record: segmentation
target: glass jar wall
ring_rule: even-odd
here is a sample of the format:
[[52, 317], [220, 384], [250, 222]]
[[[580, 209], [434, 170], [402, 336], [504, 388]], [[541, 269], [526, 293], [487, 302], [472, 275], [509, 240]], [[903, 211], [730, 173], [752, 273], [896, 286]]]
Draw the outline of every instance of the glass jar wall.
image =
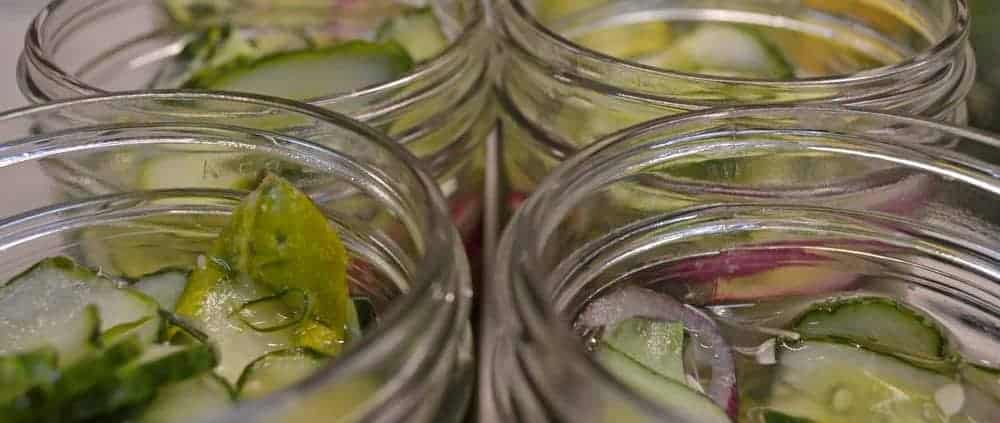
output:
[[[1000, 368], [996, 331], [1000, 324], [1000, 216], [995, 206], [1000, 190], [997, 162], [968, 155], [995, 151], [1000, 141], [980, 133], [920, 119], [886, 114], [800, 106], [739, 108], [660, 119], [623, 131], [588, 147], [549, 176], [513, 219], [500, 245], [494, 283], [488, 286], [480, 400], [484, 421], [723, 421], [760, 422], [780, 416], [826, 422], [836, 411], [861, 421], [946, 421], [950, 418], [989, 419], [1000, 407], [990, 382]], [[673, 343], [614, 327], [633, 315], [683, 323], [678, 379], [665, 380]], [[810, 311], [833, 313], [846, 303], [857, 311], [890, 310], [914, 317], [886, 322], [892, 314], [859, 316], [859, 326], [851, 326], [849, 313], [837, 314], [843, 332], [817, 336], [804, 321]], [[916, 337], [895, 343], [884, 337], [916, 321], [936, 343], [925, 356], [913, 350]], [[848, 328], [881, 326], [871, 340]], [[837, 401], [827, 403], [839, 376], [844, 381]], [[942, 397], [950, 389], [964, 396], [961, 405]], [[646, 356], [635, 345], [665, 346]], [[643, 360], [653, 356], [661, 358], [661, 366]], [[986, 376], [986, 385], [976, 381], [980, 369]], [[657, 334], [669, 333], [668, 327], [654, 326]]]
[[244, 401], [220, 416], [220, 421], [318, 422], [323, 421], [462, 421], [473, 386], [472, 342], [469, 325], [471, 290], [468, 264], [440, 191], [411, 154], [382, 134], [351, 119], [317, 108], [276, 99], [193, 93], [136, 93], [52, 103], [0, 115], [0, 176], [9, 181], [32, 180], [28, 190], [16, 192], [23, 184], [9, 184], [0, 225], [0, 278], [5, 281], [46, 256], [67, 256], [115, 280], [135, 280], [163, 269], [193, 269], [205, 256], [232, 212], [263, 171], [279, 175], [310, 196], [342, 238], [349, 257], [347, 275], [351, 296], [364, 297], [375, 315], [359, 340], [349, 342], [345, 350], [302, 382], [259, 400]]
[[968, 18], [965, 1], [940, 0], [928, 2], [868, 1], [615, 1], [505, 0], [496, 2], [497, 24], [507, 58], [497, 84], [501, 106], [502, 170], [508, 209], [513, 209], [557, 163], [598, 138], [621, 129], [654, 118], [713, 107], [768, 103], [835, 104], [913, 114], [960, 123], [966, 120], [965, 98], [973, 82], [975, 62], [967, 42]]
[[392, 1], [341, 2], [325, 0], [289, 3], [280, 1], [90, 0], [54, 2], [39, 14], [29, 30], [19, 68], [19, 80], [24, 96], [36, 103], [125, 90], [184, 88], [252, 92], [304, 101], [357, 118], [390, 135], [424, 161], [449, 200], [452, 214], [474, 256], [480, 239], [486, 141], [496, 121], [487, 74], [492, 43], [484, 22], [484, 11], [476, 0], [435, 0], [416, 8], [412, 2]]

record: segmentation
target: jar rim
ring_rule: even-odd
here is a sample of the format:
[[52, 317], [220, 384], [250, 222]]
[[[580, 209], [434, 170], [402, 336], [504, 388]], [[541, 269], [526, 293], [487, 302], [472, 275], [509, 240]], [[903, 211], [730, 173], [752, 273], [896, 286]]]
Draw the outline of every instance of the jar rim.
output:
[[[499, 289], [493, 296], [504, 302], [496, 307], [513, 307], [530, 339], [543, 339], [559, 352], [560, 363], [566, 363], [571, 373], [585, 375], [597, 385], [609, 387], [616, 397], [632, 399], [642, 413], [663, 418], [669, 411], [652, 400], [637, 396], [622, 382], [589, 357], [550, 298], [550, 293], [538, 285], [560, 270], [542, 269], [534, 261], [541, 258], [551, 230], [559, 226], [562, 213], [552, 210], [567, 208], [580, 201], [579, 192], [604, 186], [594, 174], [623, 176], [634, 163], [624, 163], [623, 156], [664, 148], [666, 138], [690, 136], [679, 128], [698, 128], [698, 124], [731, 117], [760, 118], [783, 114], [796, 114], [809, 121], [821, 122], [824, 116], [869, 117], [887, 129], [902, 124], [940, 132], [1000, 151], [1000, 139], [987, 132], [900, 114], [831, 107], [799, 107], [758, 105], [736, 107], [691, 113], [653, 120], [613, 134], [589, 146], [562, 164], [539, 185], [534, 195], [524, 203], [507, 228], [499, 247], [497, 269]], [[978, 186], [1000, 196], [1000, 164], [983, 162], [957, 155], [933, 158], [943, 164], [922, 163], [914, 159], [914, 167]], [[915, 230], [917, 234], [938, 240], [955, 240], [953, 231], [927, 226], [927, 230]], [[900, 222], [881, 215], [868, 216], [862, 211], [836, 210], [847, 215], [884, 221], [887, 228], [896, 228]], [[744, 204], [705, 205], [703, 209], [745, 207], [751, 209], [770, 207]], [[991, 249], [966, 247], [955, 254], [976, 253]], [[625, 146], [621, 144], [638, 137], [645, 137], [640, 144]], [[686, 220], [685, 210], [669, 218], [682, 222]], [[922, 152], [919, 145], [899, 147], [916, 153]], [[962, 170], [974, 173], [977, 178], [962, 179]], [[928, 253], [948, 255], [925, 245]], [[991, 253], [992, 259], [1000, 263], [1000, 254]], [[796, 211], [810, 206], [788, 206]], [[663, 228], [662, 221], [656, 223], [658, 230]], [[893, 237], [886, 236], [885, 240], [896, 241]], [[565, 257], [582, 257], [574, 253]], [[629, 233], [640, 231], [630, 227]], [[832, 215], [832, 210], [822, 210]], [[1000, 268], [993, 273], [1000, 275]]]
[[[304, 100], [303, 102], [316, 105], [326, 105], [360, 99], [379, 95], [407, 85], [414, 81], [421, 80], [461, 64], [464, 50], [467, 44], [474, 43], [476, 32], [485, 25], [486, 16], [483, 6], [477, 1], [469, 1], [473, 6], [472, 16], [465, 22], [455, 39], [440, 53], [429, 61], [420, 64], [399, 78], [353, 91], [328, 95]], [[36, 97], [45, 101], [55, 100], [46, 95], [40, 96], [28, 86], [26, 79], [30, 77], [26, 63], [29, 59], [39, 67], [39, 72], [62, 86], [71, 88], [80, 96], [125, 94], [129, 91], [109, 91], [88, 84], [64, 70], [49, 57], [43, 45], [41, 34], [47, 25], [49, 16], [65, 4], [76, 3], [72, 0], [55, 0], [45, 6], [31, 22], [25, 37], [23, 52], [20, 57], [18, 67], [19, 79], [22, 93], [32, 99]], [[382, 110], [371, 110], [364, 115], [380, 115]], [[392, 105], [385, 105], [383, 109], [391, 109]], [[96, 2], [104, 2], [109, 0], [89, 0]], [[360, 116], [359, 119], [365, 120], [365, 116]]]
[[499, 13], [501, 21], [511, 18], [517, 19], [526, 24], [548, 41], [574, 55], [597, 62], [609, 64], [631, 72], [635, 72], [650, 78], [677, 79], [698, 83], [744, 84], [767, 88], [796, 89], [806, 87], [825, 87], [841, 85], [854, 85], [892, 79], [917, 72], [943, 57], [950, 57], [961, 51], [970, 31], [970, 20], [967, 0], [957, 0], [951, 2], [956, 19], [950, 23], [945, 36], [931, 47], [900, 62], [853, 74], [802, 78], [790, 80], [776, 80], [715, 76], [674, 71], [618, 58], [582, 46], [557, 33], [539, 20], [526, 6], [523, 0], [500, 0], [501, 8], [509, 11]]
[[[412, 153], [380, 132], [352, 118], [318, 107], [289, 100], [258, 95], [174, 90], [155, 90], [83, 97], [15, 109], [0, 114], [0, 125], [10, 121], [25, 120], [70, 108], [91, 105], [133, 105], [142, 101], [214, 101], [219, 103], [259, 107], [263, 111], [293, 114], [324, 122], [358, 135], [388, 153], [418, 186], [420, 197], [427, 199], [425, 216], [417, 227], [429, 248], [424, 249], [424, 255], [415, 261], [409, 289], [393, 301], [383, 321], [353, 347], [347, 349], [327, 366], [288, 390], [292, 395], [312, 380], [314, 384], [325, 385], [335, 381], [346, 372], [351, 373], [370, 366], [372, 355], [381, 356], [407, 336], [406, 313], [399, 310], [410, 310], [436, 298], [442, 289], [454, 293], [456, 306], [451, 310], [437, 310], [455, 325], [467, 318], [470, 306], [471, 283], [467, 260], [457, 233], [451, 222], [443, 195]], [[0, 227], [8, 239], [4, 244], [31, 236], [30, 232], [41, 227], [59, 227], [64, 222], [85, 217], [94, 205], [101, 205], [102, 215], [134, 203], [136, 196], [152, 198], [178, 191], [170, 190], [165, 193], [142, 191], [105, 195], [55, 204], [1, 218]], [[4, 141], [0, 147], [0, 168], [38, 159], [21, 154], [25, 149], [46, 139], [44, 132]], [[352, 158], [329, 147], [293, 136], [282, 138], [284, 148], [293, 150], [303, 157], [319, 160], [337, 158], [353, 162]], [[196, 115], [165, 112], [170, 122], [197, 129], [200, 124], [184, 123], [185, 116], [210, 117], [214, 112]], [[110, 122], [99, 127], [103, 130], [153, 127], [148, 122], [128, 123]], [[251, 128], [224, 125], [226, 130], [256, 134], [267, 132]], [[55, 132], [64, 141], [67, 133], [87, 129], [83, 126]], [[378, 185], [392, 184], [380, 177]], [[149, 108], [141, 108], [144, 113], [157, 113]], [[80, 146], [66, 146], [73, 151], [80, 151]], [[213, 128], [212, 124], [202, 122], [204, 128]], [[74, 215], [74, 211], [83, 212], [82, 216]], [[192, 195], [201, 195], [195, 188]]]

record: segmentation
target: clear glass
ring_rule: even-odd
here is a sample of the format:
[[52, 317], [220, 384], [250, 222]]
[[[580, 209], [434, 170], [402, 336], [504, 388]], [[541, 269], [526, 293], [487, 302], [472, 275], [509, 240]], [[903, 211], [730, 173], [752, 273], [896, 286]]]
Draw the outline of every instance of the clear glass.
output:
[[[390, 135], [423, 160], [447, 198], [455, 220], [470, 248], [479, 246], [484, 186], [485, 142], [495, 125], [496, 118], [487, 70], [492, 46], [481, 5], [477, 0], [437, 0], [430, 2], [451, 44], [445, 51], [425, 61], [399, 79], [347, 93], [319, 93], [307, 102], [354, 117]], [[25, 96], [34, 103], [92, 95], [152, 88], [178, 88], [157, 86], [157, 76], [184, 60], [184, 46], [204, 28], [198, 25], [180, 26], [172, 23], [162, 0], [76, 0], [53, 2], [42, 11], [29, 28], [19, 66], [19, 83]], [[336, 1], [299, 2], [291, 6], [280, 1], [256, 0], [252, 2], [220, 1], [206, 3], [234, 6], [222, 9], [222, 20], [232, 19], [239, 31], [247, 33], [270, 32], [298, 34], [348, 23], [338, 22], [333, 11]], [[268, 13], [269, 19], [254, 18], [254, 13]]]
[[[594, 299], [627, 285], [647, 287], [714, 313], [734, 305], [777, 304], [779, 314], [791, 300], [801, 304], [854, 295], [877, 295], [891, 298], [925, 313], [944, 325], [950, 341], [968, 360], [999, 369], [1000, 276], [1000, 140], [975, 131], [914, 118], [878, 113], [802, 106], [741, 108], [697, 113], [653, 121], [613, 135], [580, 152], [549, 176], [513, 219], [500, 244], [494, 282], [487, 287], [481, 365], [480, 406], [485, 422], [523, 421], [610, 422], [633, 421], [685, 421], [678, 413], [637, 395], [591, 359], [583, 337], [570, 326]], [[795, 178], [766, 179], [769, 171], [791, 162], [809, 162]], [[761, 320], [781, 316], [763, 310]]]
[[[975, 60], [968, 42], [969, 18], [965, 0], [933, 0], [917, 2], [890, 0], [746, 0], [724, 1], [678, 0], [596, 0], [580, 2], [557, 0], [501, 0], [494, 2], [498, 28], [506, 58], [499, 77], [500, 129], [503, 149], [502, 176], [507, 208], [514, 209], [551, 169], [575, 151], [612, 132], [655, 118], [715, 107], [771, 103], [830, 104], [911, 114], [960, 123], [966, 120], [965, 98], [974, 80]], [[884, 65], [848, 74], [823, 74], [770, 80], [682, 73], [610, 56], [576, 43], [571, 35], [591, 33], [613, 47], [625, 42], [614, 37], [625, 37], [639, 25], [665, 22], [670, 29], [696, 22], [728, 23], [793, 32], [792, 40], [824, 40], [874, 56]], [[838, 48], [802, 41], [801, 56], [818, 60], [833, 57]], [[561, 15], [549, 16], [562, 9], [575, 11]], [[705, 47], [721, 50], [726, 46]], [[785, 54], [795, 53], [790, 46]]]
[[[336, 421], [461, 421], [472, 390], [474, 370], [469, 322], [471, 291], [468, 263], [440, 192], [412, 155], [390, 139], [354, 120], [317, 108], [275, 99], [188, 93], [137, 93], [114, 96], [83, 98], [0, 114], [0, 177], [10, 182], [0, 221], [0, 280], [6, 280], [42, 258], [64, 254], [111, 275], [132, 277], [170, 266], [193, 267], [247, 191], [231, 187], [234, 178], [253, 178], [265, 169], [282, 175], [310, 195], [341, 233], [351, 258], [349, 277], [352, 293], [372, 298], [380, 324], [333, 362], [302, 383], [259, 402], [246, 402], [220, 421]], [[296, 409], [306, 414], [284, 415]], [[162, 178], [146, 179], [151, 173]]]

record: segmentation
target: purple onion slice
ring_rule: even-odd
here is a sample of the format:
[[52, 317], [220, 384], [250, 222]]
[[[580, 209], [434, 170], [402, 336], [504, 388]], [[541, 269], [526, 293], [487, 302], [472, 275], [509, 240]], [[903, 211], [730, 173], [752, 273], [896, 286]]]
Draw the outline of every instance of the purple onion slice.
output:
[[599, 298], [589, 304], [577, 319], [576, 324], [592, 328], [608, 326], [635, 317], [640, 317], [668, 321], [678, 321], [683, 323], [687, 332], [695, 338], [696, 344], [707, 350], [711, 357], [711, 378], [705, 389], [706, 394], [717, 405], [727, 411], [730, 416], [735, 416], [738, 411], [735, 364], [731, 348], [723, 337], [716, 323], [701, 311], [689, 305], [682, 304], [670, 296], [645, 288], [629, 286]]

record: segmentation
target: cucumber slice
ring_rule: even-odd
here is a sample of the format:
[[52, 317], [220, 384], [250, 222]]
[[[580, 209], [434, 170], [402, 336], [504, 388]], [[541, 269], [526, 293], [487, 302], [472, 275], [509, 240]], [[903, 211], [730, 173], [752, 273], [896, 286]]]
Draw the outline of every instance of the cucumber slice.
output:
[[275, 351], [260, 358], [247, 367], [240, 378], [237, 387], [240, 398], [259, 398], [292, 385], [306, 378], [328, 362], [327, 357], [308, 349], [298, 348], [289, 350]]
[[645, 22], [602, 29], [586, 33], [573, 38], [573, 41], [589, 49], [617, 58], [628, 59], [645, 56], [668, 49], [672, 40], [672, 33], [669, 25], [662, 22]]
[[[58, 351], [53, 348], [43, 348], [38, 350], [30, 352], [0, 356], [0, 404], [7, 404], [12, 400], [22, 395], [28, 390], [35, 386], [52, 384], [59, 375], [59, 370], [57, 365]], [[1, 409], [5, 405], [0, 405]]]
[[395, 16], [387, 20], [377, 31], [377, 39], [383, 42], [394, 41], [400, 44], [409, 54], [412, 59], [417, 62], [422, 62], [434, 57], [446, 49], [448, 45], [448, 41], [442, 30], [441, 25], [430, 7], [426, 7]]
[[48, 383], [39, 384], [6, 403], [0, 404], [0, 417], [6, 422], [69, 422], [85, 420], [101, 414], [105, 402], [93, 400], [91, 395], [110, 380], [113, 380], [114, 371], [142, 354], [144, 343], [134, 336], [103, 349], [97, 350], [80, 359], [76, 363], [62, 369], [58, 377]]
[[255, 60], [237, 60], [221, 67], [206, 69], [184, 84], [184, 88], [238, 91], [302, 100], [340, 93], [351, 92], [399, 78], [415, 65], [404, 48], [395, 42], [377, 43], [362, 41], [352, 41], [326, 48], [292, 51], [274, 54]]
[[912, 366], [896, 358], [848, 345], [819, 341], [808, 341], [780, 351], [777, 374], [767, 408], [790, 416], [817, 421], [946, 422], [951, 414], [942, 410], [938, 401], [939, 393], [958, 386], [951, 378]]
[[81, 318], [88, 304], [94, 304], [100, 314], [102, 326], [106, 328], [146, 320], [141, 332], [144, 341], [151, 342], [155, 339], [159, 328], [158, 308], [155, 301], [138, 292], [118, 288], [114, 282], [64, 257], [44, 259], [0, 289], [0, 354], [35, 349], [42, 345], [51, 343], [59, 350], [64, 359], [71, 361], [75, 357], [68, 351], [79, 351], [80, 340], [91, 335], [87, 330], [95, 316]]
[[107, 383], [91, 395], [94, 402], [103, 404], [105, 413], [129, 406], [146, 403], [154, 397], [158, 388], [163, 385], [188, 379], [212, 369], [217, 362], [214, 350], [208, 344], [195, 344], [185, 346], [163, 345], [154, 345], [148, 348], [135, 360], [117, 369]]
[[111, 345], [133, 336], [137, 336], [141, 340], [150, 344], [155, 341], [162, 329], [162, 320], [146, 317], [134, 322], [130, 322], [121, 324], [109, 329], [100, 335], [99, 340], [99, 345]]
[[868, 297], [836, 301], [818, 305], [803, 315], [793, 328], [806, 339], [827, 340], [857, 344], [867, 349], [913, 361], [937, 361], [944, 360], [945, 341], [940, 331], [930, 319], [889, 299]]
[[[212, 249], [210, 257], [200, 259], [178, 303], [177, 313], [204, 324], [203, 330], [220, 348], [221, 362], [217, 372], [229, 381], [235, 381], [250, 362], [272, 351], [296, 347], [308, 347], [329, 355], [337, 355], [347, 339], [361, 335], [356, 312], [350, 299], [346, 279], [347, 254], [337, 232], [308, 196], [280, 177], [268, 175], [254, 191], [235, 209], [230, 222], [223, 230]], [[239, 313], [249, 303], [289, 290], [301, 291], [312, 305], [301, 322], [285, 329], [270, 331], [254, 330]], [[294, 313], [290, 305], [271, 302], [272, 313]], [[262, 320], [277, 321], [281, 318], [276, 315]]]
[[241, 283], [230, 280], [207, 259], [206, 267], [192, 273], [184, 293], [178, 303], [177, 313], [188, 318], [215, 344], [218, 349], [220, 359], [215, 371], [229, 383], [235, 383], [245, 368], [256, 359], [273, 351], [294, 347], [294, 328], [270, 332], [262, 332], [254, 330], [243, 323], [238, 316], [232, 314], [244, 304], [263, 297], [274, 295], [268, 290], [254, 283]]
[[270, 332], [285, 329], [300, 324], [310, 313], [310, 300], [307, 294], [299, 289], [289, 289], [275, 295], [251, 301], [243, 304], [235, 314], [247, 326], [259, 332]]
[[684, 336], [684, 327], [682, 322], [666, 322], [638, 317], [622, 321], [609, 328], [601, 340], [609, 346], [659, 375], [678, 383], [686, 384], [683, 362]]
[[224, 380], [214, 374], [208, 373], [197, 377], [165, 386], [160, 389], [155, 400], [133, 421], [137, 423], [186, 423], [202, 421], [208, 421], [210, 417], [224, 411], [232, 406], [233, 400], [231, 390]]
[[[61, 366], [65, 366], [76, 362], [83, 357], [93, 352], [100, 333], [100, 320], [96, 305], [87, 305], [79, 309], [68, 307], [52, 307], [44, 317], [48, 320], [14, 321], [5, 316], [0, 317], [0, 354], [24, 352], [50, 347], [55, 349]], [[13, 311], [4, 300], [0, 298], [0, 307], [5, 313]], [[25, 316], [30, 319], [35, 315]]]
[[695, 73], [710, 75], [783, 80], [794, 77], [794, 71], [779, 50], [753, 28], [729, 24], [713, 23], [703, 23], [689, 34], [679, 39], [667, 51], [639, 60], [645, 64], [682, 72]]
[[185, 271], [171, 269], [159, 272], [142, 277], [133, 284], [132, 288], [146, 295], [156, 301], [161, 309], [172, 312], [174, 311], [178, 300], [183, 292], [186, 285], [189, 272]]
[[598, 361], [612, 374], [620, 379], [623, 383], [654, 401], [664, 405], [676, 413], [678, 418], [682, 421], [713, 422], [730, 422], [729, 416], [710, 399], [680, 383], [675, 382], [659, 375], [655, 372], [633, 360], [624, 354], [615, 350], [602, 342], [598, 347], [596, 352]]

